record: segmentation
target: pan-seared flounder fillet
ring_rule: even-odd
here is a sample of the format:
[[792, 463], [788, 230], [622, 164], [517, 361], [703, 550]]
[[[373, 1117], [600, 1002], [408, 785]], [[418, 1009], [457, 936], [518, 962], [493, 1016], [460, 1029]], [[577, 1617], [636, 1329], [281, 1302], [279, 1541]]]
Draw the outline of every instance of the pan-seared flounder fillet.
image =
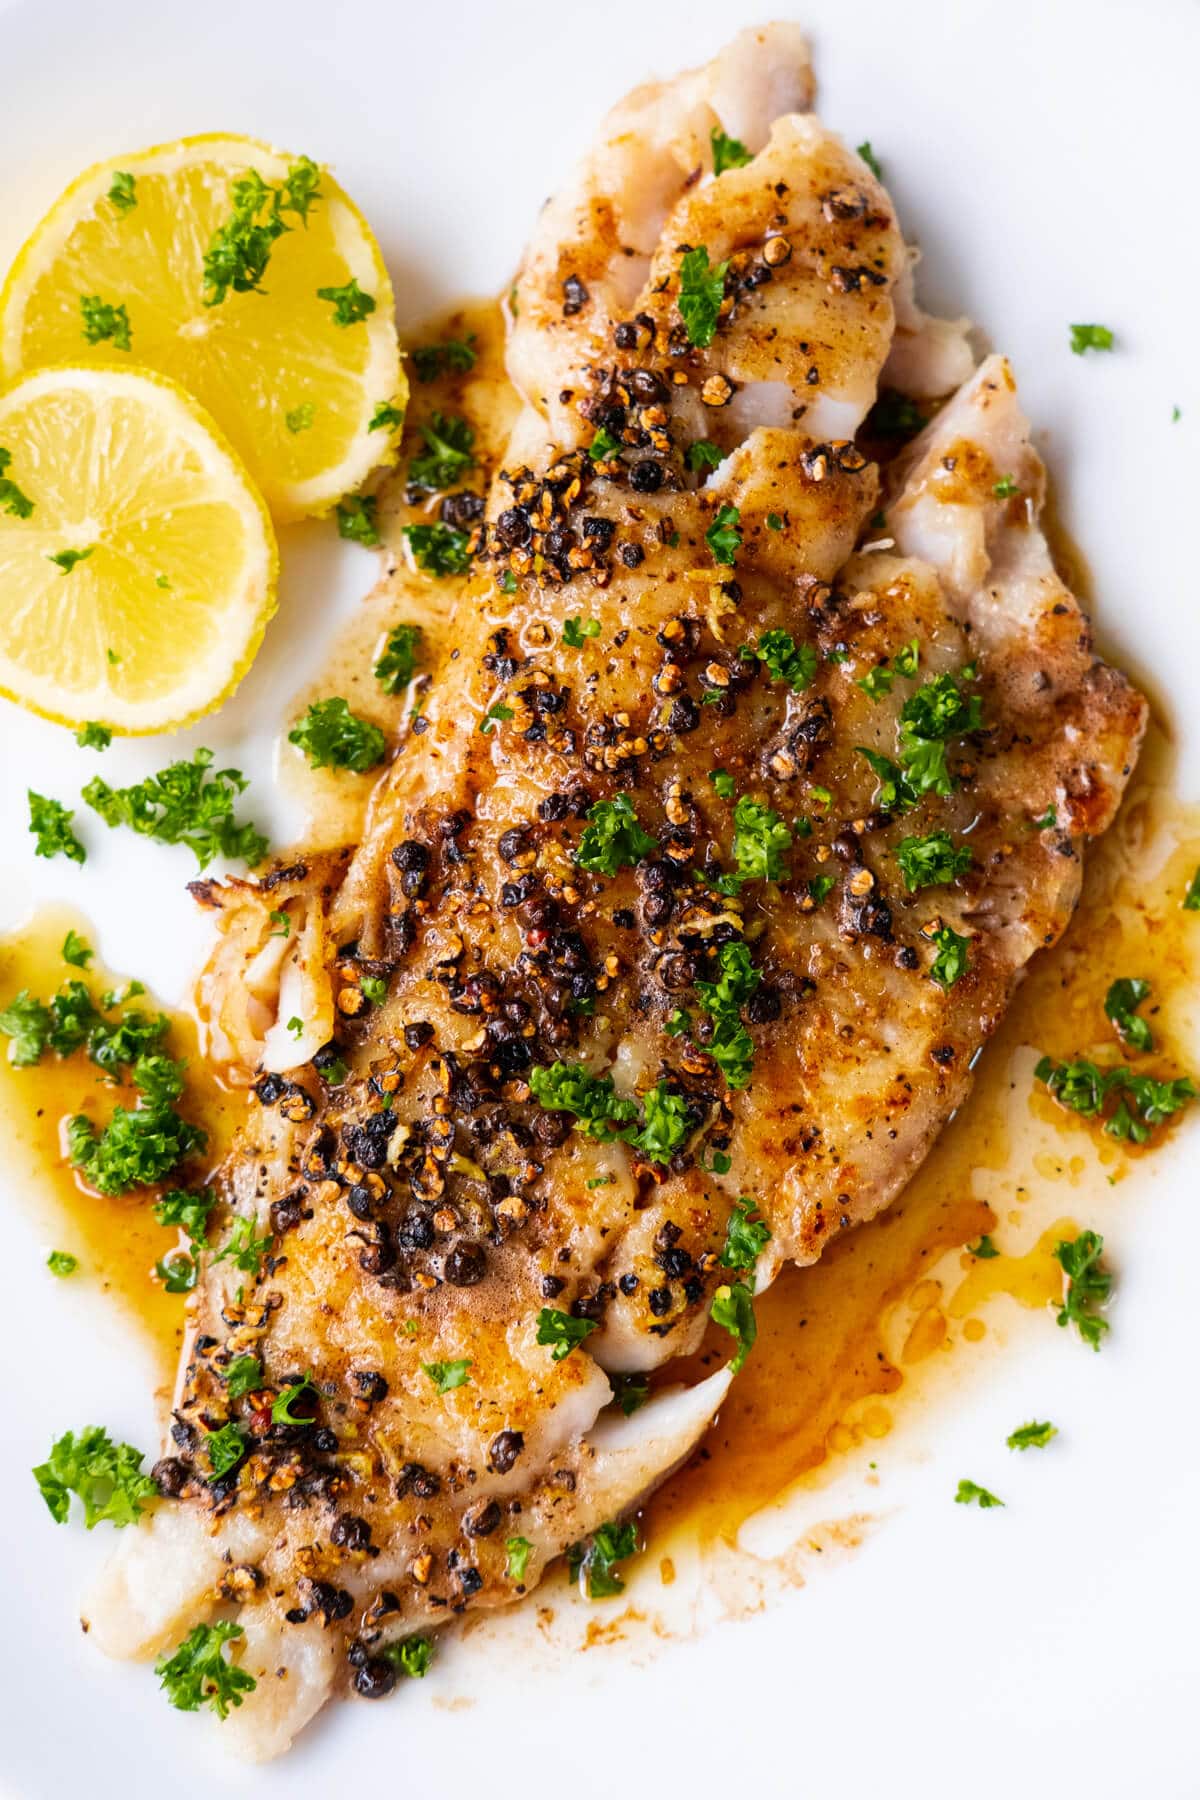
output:
[[[605, 210], [611, 139], [540, 228], [519, 284], [512, 367], [529, 404], [477, 541], [477, 569], [414, 733], [378, 786], [361, 846], [280, 869], [262, 883], [202, 884], [223, 929], [205, 989], [215, 1049], [253, 1090], [247, 1127], [220, 1181], [239, 1230], [267, 1240], [258, 1274], [211, 1261], [203, 1272], [162, 1487], [172, 1498], [124, 1546], [89, 1614], [100, 1640], [120, 1655], [156, 1652], [214, 1609], [237, 1608], [257, 1689], [227, 1727], [252, 1755], [277, 1752], [336, 1686], [385, 1691], [388, 1642], [527, 1590], [561, 1549], [629, 1509], [694, 1446], [727, 1388], [729, 1370], [688, 1391], [663, 1387], [627, 1418], [636, 1379], [697, 1346], [716, 1292], [740, 1281], [743, 1348], [750, 1286], [888, 1204], [965, 1092], [973, 1063], [1031, 954], [1062, 931], [1077, 897], [1082, 846], [1112, 818], [1144, 724], [1142, 700], [1092, 653], [1086, 622], [1054, 572], [1038, 525], [1043, 479], [1004, 361], [987, 362], [914, 444], [887, 487], [853, 442], [894, 342], [898, 291], [911, 334], [950, 343], [912, 309], [907, 258], [887, 195], [862, 162], [809, 115], [774, 117], [810, 97], [806, 60], [787, 30], [739, 38], [730, 61], [753, 104], [737, 115], [720, 64], [663, 92], [655, 181], [636, 238], [625, 217], [638, 185], [636, 140], [620, 146], [621, 192]], [[700, 153], [717, 123], [744, 147], [719, 177]], [[216, 1475], [210, 1436], [233, 1421], [244, 1440], [237, 1465]], [[228, 1368], [246, 1354], [261, 1359], [261, 1387], [231, 1400]], [[726, 1236], [739, 1197], [757, 1208], [759, 1231]], [[290, 1412], [275, 1402], [309, 1376]], [[638, 290], [615, 272], [638, 261]]]

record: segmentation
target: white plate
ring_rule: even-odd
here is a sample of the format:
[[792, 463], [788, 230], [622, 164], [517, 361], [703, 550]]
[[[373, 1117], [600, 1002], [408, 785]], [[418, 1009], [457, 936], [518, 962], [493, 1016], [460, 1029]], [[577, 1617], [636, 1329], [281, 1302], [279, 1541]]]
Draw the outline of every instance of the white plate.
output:
[[[12, 1199], [0, 1267], [3, 1322], [5, 1603], [0, 1649], [0, 1789], [11, 1795], [136, 1800], [163, 1793], [318, 1794], [387, 1782], [408, 1793], [598, 1796], [612, 1791], [813, 1796], [1053, 1794], [1193, 1796], [1200, 1452], [1189, 1383], [1196, 1331], [1195, 1129], [1161, 1155], [1121, 1213], [1119, 1331], [1099, 1358], [1050, 1333], [921, 1419], [913, 1454], [884, 1463], [883, 1520], [868, 1545], [782, 1604], [659, 1653], [533, 1654], [530, 1631], [499, 1633], [490, 1658], [466, 1643], [425, 1683], [379, 1707], [345, 1706], [324, 1720], [284, 1764], [259, 1772], [226, 1767], [214, 1729], [168, 1710], [147, 1670], [106, 1665], [74, 1627], [78, 1593], [106, 1543], [50, 1524], [27, 1472], [60, 1428], [94, 1418], [144, 1444], [153, 1430], [146, 1369], [103, 1307], [43, 1280], [36, 1235]], [[1198, 244], [1191, 200], [1200, 42], [1194, 5], [1015, 0], [952, 7], [933, 0], [809, 0], [826, 120], [882, 155], [907, 233], [923, 243], [926, 302], [969, 312], [1014, 361], [1071, 529], [1088, 550], [1104, 641], [1165, 695], [1182, 745], [1184, 790], [1200, 792], [1200, 647], [1195, 592]], [[121, 0], [0, 0], [0, 265], [81, 166], [123, 149], [213, 128], [248, 132], [330, 161], [379, 231], [405, 321], [463, 293], [500, 288], [542, 200], [611, 101], [638, 79], [701, 60], [758, 11], [746, 0], [409, 4], [409, 0]], [[112, 835], [81, 873], [29, 855], [23, 787], [70, 794], [94, 767], [62, 731], [0, 708], [0, 833], [8, 920], [35, 898], [68, 897], [97, 920], [106, 960], [182, 997], [203, 935], [184, 894], [190, 856]], [[313, 526], [285, 534], [283, 603], [255, 670], [221, 717], [169, 743], [173, 755], [205, 742], [256, 776], [257, 810], [280, 835], [288, 821], [266, 804], [270, 736], [284, 702], [319, 664], [327, 631], [372, 579], [371, 559]], [[947, 1503], [959, 1474], [997, 1470], [996, 1446], [1015, 1422], [1037, 1414], [1068, 1427], [1014, 1507], [985, 1515]], [[1066, 348], [1071, 320], [1104, 320], [1119, 332], [1119, 354], [1077, 359]], [[103, 772], [127, 781], [167, 760], [162, 742], [114, 747]], [[854, 1493], [836, 1488], [821, 1501], [830, 1518], [854, 1509]]]

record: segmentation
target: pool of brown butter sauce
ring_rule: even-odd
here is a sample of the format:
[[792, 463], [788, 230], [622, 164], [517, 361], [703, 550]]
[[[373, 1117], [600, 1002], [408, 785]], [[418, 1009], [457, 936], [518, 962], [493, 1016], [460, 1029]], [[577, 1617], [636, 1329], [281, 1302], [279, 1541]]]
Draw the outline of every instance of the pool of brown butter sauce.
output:
[[[701, 1450], [648, 1503], [641, 1520], [647, 1551], [630, 1582], [628, 1603], [589, 1608], [564, 1626], [585, 1647], [626, 1639], [638, 1625], [667, 1636], [661, 1605], [685, 1568], [722, 1566], [741, 1607], [762, 1604], [762, 1561], [737, 1548], [743, 1526], [786, 1496], [817, 1494], [857, 1461], [884, 1504], [885, 1443], [902, 1421], [909, 1436], [947, 1381], [984, 1378], [984, 1359], [1039, 1332], [1058, 1355], [1072, 1348], [1052, 1317], [1063, 1287], [1053, 1245], [1085, 1225], [1104, 1230], [1119, 1264], [1120, 1232], [1137, 1196], [1129, 1183], [1147, 1152], [1119, 1144], [1055, 1107], [1031, 1079], [1038, 1053], [1065, 1058], [1111, 1042], [1102, 999], [1115, 976], [1140, 974], [1153, 984], [1150, 1006], [1163, 1074], [1190, 1071], [1195, 1063], [1200, 922], [1179, 904], [1200, 858], [1200, 810], [1173, 797], [1168, 737], [1155, 726], [1116, 825], [1088, 859], [1080, 911], [1061, 944], [1038, 958], [980, 1063], [974, 1090], [899, 1201], [880, 1218], [833, 1245], [815, 1267], [786, 1270], [757, 1302], [758, 1341]], [[185, 1303], [152, 1278], [153, 1266], [179, 1239], [154, 1223], [147, 1197], [104, 1198], [85, 1189], [64, 1156], [63, 1122], [77, 1111], [106, 1111], [106, 1085], [83, 1054], [20, 1071], [0, 1060], [0, 1113], [19, 1185], [31, 1196], [48, 1245], [76, 1253], [82, 1269], [60, 1285], [66, 1302], [74, 1282], [97, 1283], [153, 1345], [168, 1395], [183, 1330]], [[400, 471], [381, 486], [379, 516], [391, 567], [338, 638], [321, 680], [296, 698], [293, 719], [315, 698], [335, 694], [394, 734], [420, 701], [420, 680], [405, 696], [384, 697], [370, 671], [389, 628], [403, 620], [423, 625], [428, 662], [436, 663], [461, 581], [432, 582], [409, 567], [400, 528], [437, 512], [404, 503], [402, 474], [419, 421], [434, 409], [467, 414], [477, 432], [480, 492], [499, 456], [517, 405], [502, 375], [503, 326], [493, 303], [471, 303], [439, 317], [410, 341], [474, 334], [480, 362], [470, 376], [414, 385]], [[305, 844], [354, 841], [373, 778], [310, 770], [283, 734], [280, 763], [286, 783], [306, 811]], [[0, 943], [0, 1004], [23, 986], [44, 997], [75, 971], [63, 965], [60, 946], [70, 926], [91, 938], [86, 919], [53, 906]], [[190, 1061], [186, 1110], [210, 1131], [209, 1162], [219, 1162], [244, 1101], [215, 1082], [198, 1060], [193, 1019], [172, 1013], [172, 1048]], [[805, 1556], [855, 1544], [871, 1524], [863, 1513], [808, 1528], [796, 1555], [776, 1559], [788, 1583], [804, 1580]], [[535, 1614], [540, 1631], [558, 1641], [561, 1590], [541, 1589]], [[696, 1379], [725, 1358], [726, 1344], [717, 1333], [682, 1373]], [[1086, 565], [1059, 531], [1055, 551], [1077, 586], [1086, 587]], [[990, 1231], [1003, 1254], [976, 1261], [964, 1247]], [[121, 975], [96, 967], [85, 976], [97, 992], [122, 985]], [[470, 1628], [492, 1637], [513, 1627], [481, 1620]]]

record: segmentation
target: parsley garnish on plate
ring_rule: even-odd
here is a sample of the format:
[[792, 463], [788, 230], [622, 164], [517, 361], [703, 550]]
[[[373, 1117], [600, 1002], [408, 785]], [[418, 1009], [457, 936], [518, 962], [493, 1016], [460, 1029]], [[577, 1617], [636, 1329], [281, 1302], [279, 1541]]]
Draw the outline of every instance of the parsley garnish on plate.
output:
[[955, 1502], [964, 1505], [976, 1504], [982, 1509], [1002, 1507], [1006, 1504], [993, 1493], [968, 1479], [960, 1479], [955, 1496]]
[[551, 1361], [560, 1362], [573, 1352], [598, 1326], [596, 1321], [576, 1318], [558, 1309], [542, 1308], [539, 1313], [537, 1322], [536, 1341], [539, 1345], [551, 1347]]
[[750, 1197], [742, 1196], [736, 1202], [727, 1224], [726, 1236], [720, 1259], [725, 1268], [738, 1271], [753, 1271], [771, 1236], [770, 1230], [762, 1220], [753, 1218], [758, 1204]]
[[433, 1641], [426, 1636], [416, 1635], [381, 1647], [378, 1653], [397, 1673], [413, 1679], [424, 1678], [432, 1665], [435, 1653]]
[[423, 383], [429, 383], [444, 373], [467, 373], [474, 367], [477, 360], [473, 333], [465, 339], [448, 339], [433, 345], [415, 347], [409, 354], [418, 380]]
[[856, 147], [856, 152], [877, 179], [882, 180], [882, 169], [869, 140], [865, 140]]
[[1114, 1026], [1123, 1043], [1138, 1051], [1149, 1052], [1155, 1047], [1150, 1025], [1135, 1009], [1151, 994], [1151, 984], [1142, 978], [1120, 978], [1110, 985], [1104, 1003], [1105, 1014]]
[[54, 1521], [63, 1524], [67, 1519], [73, 1494], [83, 1503], [85, 1527], [90, 1530], [98, 1523], [109, 1522], [119, 1528], [135, 1523], [147, 1506], [157, 1497], [156, 1484], [141, 1469], [144, 1454], [127, 1444], [114, 1443], [103, 1428], [87, 1426], [77, 1435], [68, 1430], [53, 1444], [48, 1461], [34, 1468], [33, 1475]]
[[723, 566], [734, 566], [743, 538], [740, 529], [740, 513], [738, 508], [727, 504], [719, 507], [710, 526], [705, 533], [705, 541], [715, 561]]
[[1070, 348], [1074, 354], [1081, 355], [1088, 351], [1112, 351], [1115, 342], [1113, 330], [1103, 325], [1102, 324], [1071, 324], [1070, 329]]
[[245, 1636], [243, 1626], [230, 1621], [222, 1620], [215, 1623], [197, 1625], [170, 1657], [160, 1658], [155, 1665], [155, 1671], [171, 1705], [180, 1710], [195, 1711], [206, 1703], [223, 1721], [231, 1709], [241, 1706], [245, 1694], [254, 1691], [257, 1685], [255, 1678], [224, 1655], [224, 1646]]
[[965, 1246], [969, 1254], [979, 1260], [987, 1260], [997, 1258], [1000, 1254], [990, 1234], [982, 1234], [977, 1243]]
[[99, 295], [81, 296], [80, 304], [84, 338], [91, 345], [110, 341], [114, 348], [128, 352], [131, 348], [131, 329], [126, 306], [122, 304], [115, 305], [104, 301]]
[[996, 482], [993, 486], [992, 492], [995, 498], [1006, 499], [1020, 495], [1021, 489], [1012, 476], [1006, 475]]
[[61, 953], [63, 960], [72, 966], [86, 969], [95, 954], [92, 948], [73, 928], [68, 931], [61, 947]]
[[81, 865], [86, 862], [87, 851], [71, 829], [74, 813], [55, 799], [43, 796], [30, 789], [27, 793], [29, 809], [29, 831], [35, 835], [35, 856], [49, 858], [60, 854]]
[[752, 155], [741, 141], [714, 127], [710, 132], [710, 140], [712, 151], [714, 176], [720, 176], [725, 170], [743, 167], [752, 160]]
[[198, 1280], [199, 1268], [196, 1258], [181, 1250], [175, 1250], [154, 1264], [154, 1273], [168, 1294], [183, 1294], [193, 1291]]
[[733, 850], [740, 882], [758, 879], [774, 882], [785, 880], [789, 873], [787, 857], [793, 842], [792, 832], [778, 813], [768, 806], [743, 795], [735, 806]]
[[677, 305], [689, 342], [698, 347], [706, 347], [712, 343], [723, 298], [725, 281], [729, 266], [728, 260], [712, 266], [706, 248], [702, 246], [687, 251], [682, 257], [679, 270], [680, 284]]
[[386, 750], [386, 737], [376, 725], [352, 712], [347, 701], [340, 696], [311, 703], [308, 710], [288, 734], [288, 740], [303, 752], [313, 767], [347, 769], [357, 773], [366, 773], [381, 762]]
[[562, 642], [570, 648], [582, 648], [587, 640], [599, 635], [601, 628], [600, 621], [594, 617], [584, 620], [580, 615], [565, 618], [562, 635]]
[[111, 745], [113, 733], [109, 727], [94, 721], [88, 721], [75, 734], [75, 741], [79, 747], [103, 751]]
[[1184, 910], [1200, 912], [1200, 867], [1198, 867], [1192, 877], [1181, 903]]
[[381, 542], [377, 521], [378, 499], [373, 495], [352, 495], [338, 502], [335, 511], [339, 536], [345, 540], [355, 542], [367, 547], [377, 547]]
[[164, 1180], [189, 1154], [202, 1148], [206, 1140], [202, 1130], [180, 1116], [163, 1094], [152, 1094], [134, 1109], [117, 1107], [102, 1129], [84, 1115], [76, 1115], [67, 1124], [68, 1156], [89, 1185], [104, 1195], [115, 1196]]
[[710, 1310], [710, 1315], [714, 1323], [726, 1330], [733, 1338], [737, 1347], [729, 1366], [732, 1374], [739, 1373], [757, 1337], [757, 1325], [754, 1312], [752, 1288], [745, 1282], [739, 1281], [716, 1288]]
[[1047, 1446], [1054, 1437], [1058, 1435], [1057, 1429], [1050, 1421], [1044, 1422], [1030, 1422], [1011, 1433], [1006, 1440], [1007, 1448], [1024, 1451], [1029, 1448], [1042, 1448]]
[[53, 1249], [46, 1258], [46, 1266], [53, 1275], [58, 1278], [65, 1278], [77, 1271], [79, 1267], [79, 1259], [71, 1253]]
[[1102, 1117], [1111, 1098], [1117, 1098], [1116, 1108], [1104, 1119], [1105, 1134], [1142, 1145], [1149, 1141], [1155, 1127], [1186, 1107], [1197, 1097], [1197, 1088], [1189, 1078], [1161, 1079], [1127, 1070], [1123, 1065], [1105, 1070], [1085, 1058], [1058, 1064], [1048, 1057], [1041, 1058], [1033, 1073], [1061, 1106], [1086, 1118]]
[[1057, 1315], [1057, 1323], [1064, 1328], [1074, 1323], [1083, 1341], [1098, 1352], [1104, 1335], [1111, 1327], [1099, 1311], [1110, 1299], [1113, 1282], [1112, 1273], [1100, 1267], [1104, 1238], [1093, 1230], [1084, 1230], [1073, 1240], [1060, 1241], [1053, 1252], [1067, 1279], [1067, 1287], [1062, 1306]]
[[405, 409], [394, 402], [378, 402], [375, 408], [368, 429], [371, 433], [381, 429], [390, 432], [398, 430], [404, 425]]
[[487, 709], [479, 726], [479, 730], [482, 735], [489, 735], [495, 726], [512, 719], [514, 715], [512, 708], [503, 703], [495, 703]]
[[752, 966], [749, 947], [740, 940], [730, 940], [720, 946], [717, 956], [719, 974], [715, 983], [697, 978], [695, 985], [699, 1005], [712, 1019], [712, 1033], [702, 1046], [724, 1075], [730, 1089], [742, 1089], [748, 1084], [752, 1070], [754, 1045], [750, 1034], [741, 1018], [741, 1008], [752, 996], [761, 982], [761, 973]]
[[193, 1244], [202, 1245], [207, 1241], [207, 1220], [216, 1203], [216, 1197], [208, 1190], [197, 1192], [181, 1189], [171, 1189], [155, 1202], [153, 1210], [157, 1224], [166, 1227], [174, 1225], [183, 1229]]
[[609, 1376], [615, 1401], [624, 1416], [629, 1417], [643, 1406], [649, 1398], [649, 1383], [647, 1375], [643, 1373], [634, 1373], [624, 1374], [616, 1373]]
[[261, 1387], [263, 1380], [263, 1369], [259, 1357], [249, 1354], [242, 1354], [233, 1358], [222, 1372], [227, 1396], [231, 1400], [239, 1399]]
[[360, 288], [357, 279], [353, 278], [341, 287], [325, 287], [317, 290], [317, 297], [332, 304], [334, 308], [332, 323], [337, 327], [344, 329], [363, 321], [376, 310], [376, 300]]
[[474, 466], [474, 434], [466, 419], [457, 415], [446, 415], [435, 411], [428, 420], [421, 423], [420, 429], [426, 448], [409, 461], [409, 484], [422, 492], [437, 492], [449, 488]]
[[34, 503], [7, 474], [12, 462], [11, 452], [0, 446], [0, 509], [20, 519], [28, 519], [34, 511]]
[[896, 845], [894, 853], [904, 879], [907, 891], [912, 893], [931, 886], [947, 885], [972, 867], [972, 853], [966, 846], [956, 847], [948, 831], [939, 829], [925, 835], [906, 836]]
[[57, 553], [47, 553], [47, 559], [57, 566], [63, 575], [70, 574], [79, 563], [88, 559], [93, 553], [93, 546], [81, 550], [67, 549]]
[[137, 206], [136, 189], [136, 177], [129, 171], [114, 171], [112, 181], [106, 197], [112, 203], [119, 213], [125, 214]]
[[[216, 231], [203, 257], [205, 307], [223, 304], [229, 293], [263, 292], [262, 283], [276, 241], [293, 227], [284, 222], [283, 212], [290, 212], [303, 222], [320, 194], [318, 166], [305, 156], [290, 166], [283, 182], [277, 187], [267, 184], [254, 168], [232, 184], [233, 208], [230, 219]], [[318, 296], [328, 298], [328, 290]]]
[[586, 1548], [576, 1544], [567, 1551], [569, 1576], [572, 1581], [578, 1581], [589, 1599], [615, 1597], [624, 1591], [625, 1583], [615, 1566], [638, 1552], [637, 1529], [631, 1521], [620, 1523], [606, 1523], [596, 1528]]
[[403, 532], [418, 568], [439, 577], [467, 574], [471, 563], [470, 539], [467, 533], [439, 521], [428, 525], [404, 525]]
[[532, 1546], [529, 1540], [522, 1536], [518, 1535], [506, 1539], [505, 1544], [506, 1560], [504, 1574], [519, 1585], [524, 1581]]
[[271, 1408], [272, 1423], [294, 1426], [304, 1426], [313, 1424], [313, 1414], [295, 1414], [292, 1409], [306, 1393], [316, 1395], [317, 1390], [311, 1374], [306, 1374], [301, 1380], [285, 1387], [279, 1394]]
[[230, 1237], [213, 1258], [214, 1264], [228, 1260], [242, 1273], [257, 1276], [260, 1271], [263, 1256], [270, 1247], [271, 1237], [270, 1232], [261, 1237], [255, 1235], [253, 1219], [239, 1214], [232, 1221]]
[[733, 797], [735, 789], [733, 777], [724, 768], [710, 771], [708, 778], [719, 798], [728, 800]]
[[211, 1472], [208, 1480], [217, 1481], [232, 1471], [245, 1455], [247, 1447], [245, 1429], [236, 1421], [230, 1421], [217, 1430], [208, 1432], [204, 1444]]
[[942, 925], [933, 935], [931, 940], [937, 952], [929, 972], [932, 979], [947, 990], [955, 985], [968, 970], [970, 938], [957, 934], [951, 927]]
[[633, 803], [628, 794], [620, 793], [611, 801], [598, 801], [588, 812], [586, 825], [575, 854], [576, 864], [586, 871], [612, 877], [623, 867], [635, 865], [657, 848], [657, 841], [640, 826]]
[[438, 1394], [443, 1395], [468, 1384], [470, 1380], [468, 1372], [471, 1366], [471, 1359], [461, 1359], [450, 1361], [438, 1361], [421, 1364], [422, 1370], [432, 1382]]
[[312, 428], [315, 418], [315, 408], [312, 402], [302, 402], [285, 413], [285, 426], [289, 433], [296, 435]]
[[717, 468], [724, 459], [724, 454], [716, 444], [709, 440], [700, 439], [692, 442], [686, 451], [685, 460], [687, 468], [694, 474]]
[[233, 810], [236, 799], [249, 785], [240, 772], [231, 768], [209, 772], [214, 752], [201, 746], [190, 760], [182, 760], [129, 787], [115, 789], [96, 776], [82, 789], [82, 798], [112, 828], [122, 825], [166, 845], [186, 844], [194, 854], [202, 870], [217, 856], [257, 864], [266, 853], [267, 840], [251, 823], [237, 823]]
[[785, 681], [794, 692], [801, 692], [810, 685], [816, 674], [817, 655], [810, 645], [796, 643], [790, 633], [782, 630], [769, 630], [761, 635], [753, 646], [753, 654], [766, 668], [772, 679]]
[[589, 460], [597, 463], [614, 460], [622, 448], [621, 441], [605, 428], [601, 427], [597, 431], [588, 449]]
[[415, 672], [422, 638], [422, 627], [410, 624], [401, 624], [391, 629], [379, 660], [374, 666], [375, 677], [386, 694], [395, 695], [402, 691], [412, 679]]
[[692, 1128], [692, 1115], [684, 1097], [670, 1091], [662, 1080], [644, 1094], [640, 1108], [636, 1101], [616, 1094], [611, 1075], [594, 1076], [583, 1064], [558, 1063], [533, 1068], [528, 1078], [535, 1100], [548, 1111], [568, 1111], [576, 1117], [577, 1128], [601, 1142], [624, 1141], [652, 1161], [666, 1165], [685, 1142]]

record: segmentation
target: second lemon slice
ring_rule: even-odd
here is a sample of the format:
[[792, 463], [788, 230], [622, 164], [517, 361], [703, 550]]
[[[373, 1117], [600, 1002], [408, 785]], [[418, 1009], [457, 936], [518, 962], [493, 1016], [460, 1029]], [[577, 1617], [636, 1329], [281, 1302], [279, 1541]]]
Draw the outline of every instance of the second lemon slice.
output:
[[21, 251], [0, 296], [0, 363], [7, 378], [46, 363], [128, 360], [174, 377], [203, 403], [232, 441], [279, 519], [325, 511], [391, 453], [406, 394], [395, 331], [392, 289], [376, 242], [364, 219], [326, 170], [246, 138], [213, 136], [188, 139], [96, 165], [67, 189]]
[[270, 517], [240, 462], [189, 395], [162, 376], [97, 366], [37, 371], [0, 395], [0, 693], [72, 726], [93, 720], [125, 733], [156, 732], [180, 725], [213, 707], [236, 684], [253, 658], [274, 605], [277, 558]]

